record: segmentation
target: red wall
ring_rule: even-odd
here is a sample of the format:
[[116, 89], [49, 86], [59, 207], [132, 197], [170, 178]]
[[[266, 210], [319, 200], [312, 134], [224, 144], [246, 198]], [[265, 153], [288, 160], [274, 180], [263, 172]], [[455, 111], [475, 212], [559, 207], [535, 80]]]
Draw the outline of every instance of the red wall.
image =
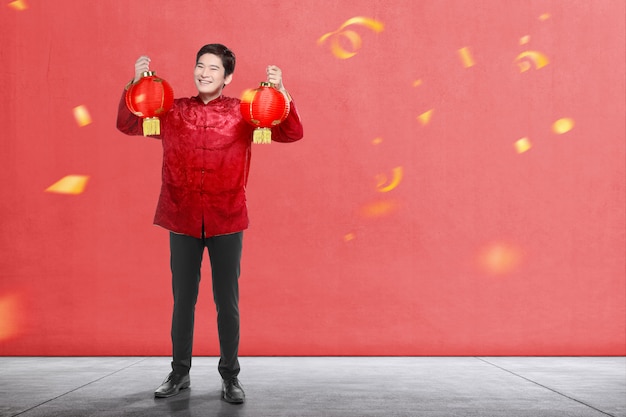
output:
[[[116, 106], [139, 54], [150, 54], [153, 68], [173, 85], [177, 97], [195, 94], [192, 74], [196, 50], [205, 43], [222, 42], [234, 50], [239, 60], [234, 80], [225, 92], [235, 96], [264, 80], [265, 65], [277, 64], [305, 122], [305, 138], [297, 144], [255, 145], [249, 187], [250, 228], [245, 234], [241, 291], [242, 355], [626, 355], [625, 266], [625, 8], [623, 0], [501, 1], [318, 1], [154, 1], [4, 0], [0, 12], [0, 118], [2, 147], [0, 153], [0, 355], [168, 355], [171, 302], [167, 232], [151, 224], [160, 184], [161, 149], [158, 140], [121, 135], [115, 128]], [[196, 354], [215, 355], [218, 349], [207, 259], [196, 321]], [[83, 192], [63, 195], [45, 190], [68, 174], [89, 177]], [[84, 106], [91, 119], [74, 118], [76, 106]]]

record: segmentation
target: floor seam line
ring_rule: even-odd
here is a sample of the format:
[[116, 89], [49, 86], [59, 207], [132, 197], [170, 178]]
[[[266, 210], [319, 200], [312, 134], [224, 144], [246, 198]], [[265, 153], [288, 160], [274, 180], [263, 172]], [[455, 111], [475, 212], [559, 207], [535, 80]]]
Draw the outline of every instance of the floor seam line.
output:
[[101, 377], [70, 390], [59, 395], [55, 397], [42, 402], [27, 409], [23, 410], [12, 416], [12, 417], [16, 417], [23, 414], [35, 409], [43, 405], [53, 401], [87, 386], [120, 372], [138, 364], [148, 359], [149, 358], [145, 357], [140, 360], [122, 368]]
[[475, 358], [488, 364], [499, 369], [511, 374], [517, 377], [525, 380], [531, 383], [548, 390], [561, 396], [590, 408], [601, 413], [611, 417], [616, 417], [615, 415], [608, 413], [593, 406], [549, 387], [531, 379], [523, 376], [486, 360], [480, 357], [475, 357]]

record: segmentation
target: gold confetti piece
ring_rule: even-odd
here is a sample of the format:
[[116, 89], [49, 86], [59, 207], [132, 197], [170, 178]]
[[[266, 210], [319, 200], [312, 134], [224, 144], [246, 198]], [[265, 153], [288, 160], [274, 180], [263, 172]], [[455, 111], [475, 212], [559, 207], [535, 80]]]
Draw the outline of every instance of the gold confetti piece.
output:
[[568, 132], [573, 129], [574, 124], [574, 120], [570, 118], [561, 118], [553, 123], [552, 129], [554, 133], [559, 134], [563, 134]]
[[[347, 59], [353, 57], [361, 47], [362, 43], [360, 35], [355, 32], [351, 30], [345, 30], [337, 34], [331, 41], [331, 50], [333, 54], [337, 57], [341, 59]], [[352, 46], [353, 52], [344, 49], [340, 42], [340, 37], [347, 38], [350, 42]]]
[[429, 123], [433, 113], [434, 109], [431, 109], [427, 111], [418, 116], [417, 118], [423, 126], [427, 125]]
[[256, 94], [256, 90], [254, 89], [247, 89], [243, 91], [240, 97], [242, 102], [252, 102]]
[[68, 175], [63, 178], [52, 185], [44, 191], [61, 194], [67, 194], [76, 195], [81, 194], [84, 190], [89, 179], [89, 176], [81, 175]]
[[521, 154], [522, 153], [527, 152], [532, 146], [532, 145], [530, 141], [527, 137], [525, 137], [516, 141], [514, 145], [517, 152]]
[[391, 214], [396, 210], [398, 206], [396, 202], [392, 200], [385, 200], [381, 201], [376, 201], [368, 204], [362, 207], [360, 211], [362, 216], [368, 218], [373, 218], [380, 217]]
[[519, 44], [522, 45], [529, 43], [530, 38], [531, 37], [527, 35], [522, 37], [521, 37], [519, 41]]
[[382, 143], [383, 139], [379, 137], [378, 137], [374, 139], [373, 138], [372, 143], [373, 145], [377, 145], [381, 143]]
[[7, 5], [15, 10], [22, 11], [28, 8], [28, 5], [26, 4], [26, 0], [16, 0], [9, 3]]
[[348, 234], [344, 235], [344, 241], [347, 242], [351, 241], [355, 239], [355, 237], [354, 233], [346, 233]]
[[328, 38], [338, 33], [348, 26], [355, 24], [365, 26], [372, 30], [376, 32], [380, 32], [384, 30], [384, 25], [380, 22], [370, 18], [364, 17], [354, 17], [344, 22], [336, 31], [327, 33], [318, 39], [318, 44], [322, 43]]
[[78, 125], [81, 127], [83, 127], [90, 124], [92, 121], [91, 117], [85, 105], [81, 105], [76, 107], [73, 109], [74, 116]]
[[520, 72], [524, 72], [531, 68], [531, 66], [528, 61], [528, 60], [533, 63], [536, 69], [539, 69], [547, 65], [549, 61], [546, 55], [540, 52], [536, 51], [524, 51], [517, 56], [514, 61], [517, 62], [520, 69]]
[[[320, 45], [330, 38], [331, 40], [330, 48], [332, 53], [337, 57], [341, 59], [347, 59], [353, 57], [361, 47], [362, 43], [360, 35], [354, 31], [345, 28], [352, 25], [359, 25], [364, 26], [376, 32], [380, 32], [384, 29], [384, 25], [380, 22], [370, 18], [364, 17], [354, 17], [346, 21], [335, 31], [327, 33], [320, 37], [317, 42]], [[342, 46], [341, 41], [342, 37], [348, 40], [351, 45], [352, 51], [348, 50]]]
[[18, 305], [19, 307], [18, 299], [16, 295], [11, 294], [0, 297], [0, 341], [9, 339], [14, 336], [18, 331]]
[[378, 175], [377, 190], [380, 192], [388, 192], [394, 189], [398, 186], [402, 179], [403, 175], [403, 168], [400, 166], [393, 168], [393, 177], [389, 184], [385, 185], [387, 182], [387, 177], [383, 174]]
[[422, 80], [420, 79], [416, 80], [415, 80], [412, 85], [414, 86], [412, 87], [416, 87], [422, 85]]
[[551, 17], [550, 13], [545, 13], [539, 16], [539, 20], [543, 21], [547, 20]]
[[502, 275], [514, 271], [521, 263], [522, 254], [518, 247], [504, 243], [494, 243], [483, 248], [479, 251], [478, 258], [478, 265], [485, 271], [494, 275]]
[[466, 68], [472, 67], [475, 63], [473, 59], [470, 51], [468, 47], [464, 47], [460, 49], [459, 48], [458, 52], [464, 66]]

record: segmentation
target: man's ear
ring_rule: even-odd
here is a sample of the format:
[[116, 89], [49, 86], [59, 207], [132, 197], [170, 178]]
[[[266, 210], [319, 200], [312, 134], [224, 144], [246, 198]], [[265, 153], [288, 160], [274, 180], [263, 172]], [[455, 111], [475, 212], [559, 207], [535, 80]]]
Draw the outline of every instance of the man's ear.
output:
[[233, 76], [233, 74], [229, 74], [229, 75], [225, 77], [224, 82], [225, 86], [229, 84], [232, 80]]

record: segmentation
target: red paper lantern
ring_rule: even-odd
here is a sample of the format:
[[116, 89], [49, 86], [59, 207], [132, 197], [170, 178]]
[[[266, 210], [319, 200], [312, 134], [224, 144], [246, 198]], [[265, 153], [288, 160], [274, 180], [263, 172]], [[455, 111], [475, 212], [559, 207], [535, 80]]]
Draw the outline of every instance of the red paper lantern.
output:
[[172, 107], [174, 96], [172, 87], [163, 79], [156, 76], [156, 72], [152, 71], [142, 72], [142, 77], [128, 88], [125, 98], [126, 104], [129, 110], [134, 114], [144, 119], [143, 122], [143, 130], [144, 136], [160, 134], [160, 122], [158, 117], [166, 112]]
[[276, 126], [286, 119], [290, 110], [289, 102], [283, 94], [275, 88], [273, 84], [266, 82], [261, 82], [259, 88], [252, 90], [248, 90], [243, 94], [240, 105], [240, 110], [243, 117], [247, 122], [256, 127], [253, 136], [253, 143], [271, 143], [271, 127]]

